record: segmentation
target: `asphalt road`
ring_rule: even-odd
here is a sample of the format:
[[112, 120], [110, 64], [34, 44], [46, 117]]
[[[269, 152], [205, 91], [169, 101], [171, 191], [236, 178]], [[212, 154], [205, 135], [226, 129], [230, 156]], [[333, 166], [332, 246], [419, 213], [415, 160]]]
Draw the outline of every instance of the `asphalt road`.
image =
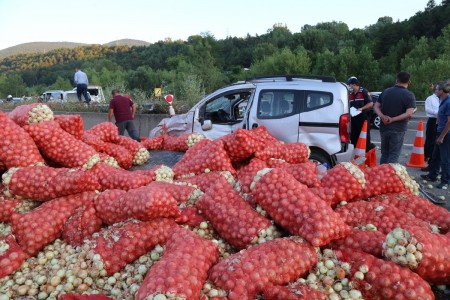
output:
[[[405, 136], [404, 143], [400, 157], [399, 163], [405, 166], [410, 159], [412, 151], [415, 138], [417, 133], [418, 127], [420, 120], [422, 120], [424, 124], [424, 129], [426, 122], [427, 118], [424, 112], [416, 112], [413, 117], [408, 124], [408, 129]], [[435, 187], [439, 181], [434, 183], [427, 182], [420, 178], [420, 174], [428, 174], [425, 172], [420, 171], [420, 168], [416, 168], [406, 167], [409, 174], [413, 178], [424, 187], [426, 192], [436, 196], [444, 196], [446, 199], [446, 204], [441, 204], [441, 206], [445, 207], [450, 211], [450, 190], [443, 190], [435, 188]], [[372, 128], [371, 131], [371, 138], [372, 142], [377, 146], [377, 160], [378, 164], [381, 156], [380, 148], [381, 142], [379, 130]]]

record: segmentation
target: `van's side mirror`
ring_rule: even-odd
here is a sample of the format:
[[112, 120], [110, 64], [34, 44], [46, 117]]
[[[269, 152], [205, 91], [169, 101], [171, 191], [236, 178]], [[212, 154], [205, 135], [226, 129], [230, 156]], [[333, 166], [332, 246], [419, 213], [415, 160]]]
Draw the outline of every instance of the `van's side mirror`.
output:
[[212, 128], [212, 124], [211, 120], [204, 120], [204, 121], [201, 127], [202, 129], [203, 130], [208, 131], [206, 130], [211, 130]]

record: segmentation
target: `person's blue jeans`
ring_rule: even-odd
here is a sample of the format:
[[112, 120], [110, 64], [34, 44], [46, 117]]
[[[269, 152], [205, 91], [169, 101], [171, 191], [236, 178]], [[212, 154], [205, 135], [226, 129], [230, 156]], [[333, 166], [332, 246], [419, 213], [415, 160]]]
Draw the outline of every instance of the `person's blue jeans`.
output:
[[91, 100], [88, 94], [88, 86], [85, 84], [77, 84], [77, 96], [79, 101], [81, 101], [81, 96], [82, 94], [85, 100], [86, 104], [89, 104]]
[[406, 131], [400, 132], [393, 130], [388, 130], [380, 132], [381, 138], [381, 153], [380, 164], [391, 163], [398, 163], [399, 158], [403, 144], [404, 137]]
[[140, 138], [138, 132], [135, 127], [134, 124], [133, 120], [128, 120], [118, 123], [116, 123], [117, 128], [118, 126], [119, 135], [124, 135], [125, 129], [126, 129], [128, 133], [131, 138], [137, 141], [140, 141]]
[[[444, 139], [441, 145], [436, 144], [434, 148], [431, 161], [429, 165], [429, 177], [433, 179], [437, 178], [439, 170], [441, 168], [441, 183], [448, 184], [450, 183], [450, 134], [447, 134]], [[439, 137], [439, 133], [437, 133], [437, 137]]]

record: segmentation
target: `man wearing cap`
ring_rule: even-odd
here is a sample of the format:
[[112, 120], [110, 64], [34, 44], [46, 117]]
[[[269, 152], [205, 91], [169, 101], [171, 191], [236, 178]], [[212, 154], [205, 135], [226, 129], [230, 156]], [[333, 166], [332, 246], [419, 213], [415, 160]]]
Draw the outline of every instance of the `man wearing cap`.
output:
[[396, 84], [392, 87], [385, 89], [381, 94], [374, 106], [375, 113], [381, 118], [382, 122], [380, 125], [381, 145], [381, 153], [380, 164], [389, 163], [398, 163], [399, 158], [403, 144], [404, 137], [407, 129], [407, 123], [414, 113], [416, 106], [416, 102], [415, 95], [407, 89], [410, 84], [410, 74], [402, 71], [397, 74], [396, 79]]
[[7, 102], [11, 102], [13, 99], [12, 95], [8, 95], [6, 99]]
[[[361, 130], [365, 120], [369, 122], [365, 111], [373, 106], [373, 103], [370, 96], [368, 92], [365, 88], [361, 87], [359, 81], [356, 77], [350, 77], [347, 82], [348, 85], [351, 91], [349, 95], [349, 101], [350, 107], [354, 107], [356, 110], [362, 112], [357, 115], [351, 117], [351, 143], [356, 147], [357, 142], [359, 138]], [[366, 139], [366, 152], [375, 147], [371, 142], [370, 135], [370, 128], [368, 127]]]

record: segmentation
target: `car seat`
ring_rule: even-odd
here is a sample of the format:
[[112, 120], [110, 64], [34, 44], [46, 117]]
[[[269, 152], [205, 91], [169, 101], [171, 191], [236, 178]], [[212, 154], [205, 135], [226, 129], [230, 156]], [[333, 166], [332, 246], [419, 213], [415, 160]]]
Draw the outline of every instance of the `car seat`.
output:
[[290, 105], [288, 101], [286, 100], [282, 100], [280, 103], [280, 110], [281, 114], [287, 114], [291, 112], [290, 109]]
[[260, 107], [260, 114], [263, 116], [269, 116], [271, 112], [271, 110], [270, 103], [265, 101], [266, 102], [261, 102]]

